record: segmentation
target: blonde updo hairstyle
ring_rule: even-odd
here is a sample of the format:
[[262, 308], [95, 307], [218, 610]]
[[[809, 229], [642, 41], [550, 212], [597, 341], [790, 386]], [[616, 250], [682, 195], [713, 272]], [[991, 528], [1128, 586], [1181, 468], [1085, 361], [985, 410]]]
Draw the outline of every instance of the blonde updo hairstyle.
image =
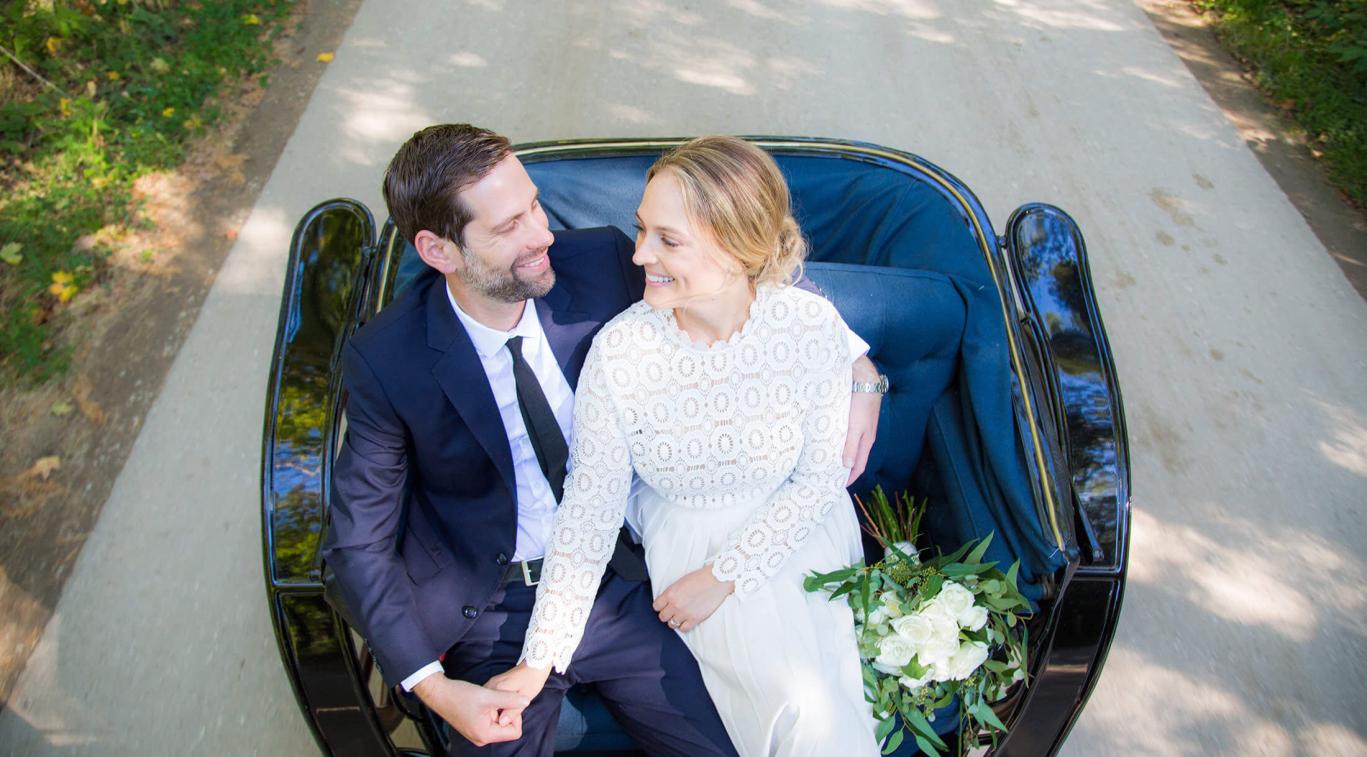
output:
[[756, 284], [789, 285], [800, 277], [808, 245], [790, 211], [790, 193], [785, 180], [773, 158], [765, 151], [744, 140], [728, 136], [704, 136], [689, 141], [671, 150], [658, 159], [647, 173], [647, 182], [666, 170], [671, 171], [681, 190], [684, 206], [693, 223], [712, 235], [718, 247], [727, 252], [749, 280]]

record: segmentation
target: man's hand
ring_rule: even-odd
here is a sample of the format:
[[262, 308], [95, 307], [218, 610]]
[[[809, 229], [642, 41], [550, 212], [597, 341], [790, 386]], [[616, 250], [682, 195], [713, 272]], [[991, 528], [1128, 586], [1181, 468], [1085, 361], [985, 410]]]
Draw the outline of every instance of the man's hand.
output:
[[515, 692], [525, 697], [529, 701], [533, 699], [541, 692], [551, 672], [551, 668], [541, 669], [529, 667], [524, 661], [519, 663], [514, 667], [492, 678], [486, 683], [486, 687], [502, 691]]
[[[846, 485], [850, 485], [864, 472], [875, 438], [883, 395], [875, 393], [852, 392], [847, 434], [841, 463], [851, 469]], [[853, 363], [852, 382], [874, 382], [878, 380], [878, 372], [872, 361], [866, 356], [862, 356]]]
[[676, 581], [656, 598], [653, 607], [658, 613], [661, 621], [682, 632], [689, 631], [712, 615], [725, 599], [734, 592], [734, 582], [721, 582], [714, 576], [710, 564], [687, 574]]
[[515, 692], [499, 691], [436, 674], [427, 676], [412, 689], [430, 710], [434, 711], [475, 746], [521, 739], [521, 713], [531, 699]]

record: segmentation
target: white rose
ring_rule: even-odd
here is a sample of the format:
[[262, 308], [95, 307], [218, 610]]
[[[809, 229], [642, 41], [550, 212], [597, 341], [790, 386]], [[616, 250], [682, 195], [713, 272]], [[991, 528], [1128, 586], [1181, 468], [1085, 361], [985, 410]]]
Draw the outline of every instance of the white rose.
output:
[[909, 690], [913, 691], [931, 682], [932, 678], [932, 671], [928, 668], [925, 673], [919, 678], [914, 678], [903, 675], [898, 678], [900, 685]]
[[874, 627], [886, 622], [889, 618], [888, 610], [881, 605], [867, 615], [866, 627]]
[[915, 648], [918, 649], [930, 639], [933, 633], [932, 623], [924, 615], [917, 613], [897, 619], [891, 623], [892, 630]]
[[897, 635], [891, 635], [880, 640], [878, 644], [879, 654], [872, 664], [875, 668], [886, 674], [897, 674], [914, 657], [915, 651], [906, 640]]
[[979, 668], [988, 657], [988, 650], [987, 645], [980, 642], [969, 641], [964, 643], [948, 661], [945, 666], [950, 677], [954, 680], [962, 680], [966, 678]]
[[917, 657], [922, 665], [935, 665], [946, 660], [958, 650], [960, 629], [956, 617], [949, 614], [943, 606], [934, 602], [916, 613], [930, 625], [930, 637], [917, 647]]
[[952, 581], [946, 581], [934, 601], [941, 603], [950, 614], [956, 618], [968, 609], [974, 605], [974, 597], [973, 593], [960, 584]]
[[899, 541], [885, 548], [885, 558], [889, 558], [895, 556], [894, 548], [910, 558], [910, 562], [914, 565], [920, 563], [917, 548], [909, 541]]
[[988, 612], [985, 606], [978, 605], [974, 605], [958, 615], [957, 622], [961, 627], [970, 631], [978, 631], [986, 625], [988, 618]]

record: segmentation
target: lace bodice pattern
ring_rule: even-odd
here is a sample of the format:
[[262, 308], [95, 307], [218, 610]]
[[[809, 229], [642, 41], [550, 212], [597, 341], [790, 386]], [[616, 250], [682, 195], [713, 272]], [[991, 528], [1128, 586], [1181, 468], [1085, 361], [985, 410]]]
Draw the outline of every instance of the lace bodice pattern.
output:
[[531, 667], [565, 670], [580, 641], [598, 586], [623, 522], [633, 471], [673, 506], [701, 509], [748, 507], [754, 512], [710, 562], [717, 579], [736, 582], [734, 601], [742, 601], [778, 570], [836, 504], [848, 502], [841, 456], [849, 409], [849, 348], [843, 321], [827, 300], [799, 288], [760, 286], [744, 327], [728, 340], [708, 346], [694, 343], [676, 324], [672, 310], [654, 310], [640, 301], [609, 322], [594, 339], [577, 390], [570, 470], [555, 523], [522, 656]]

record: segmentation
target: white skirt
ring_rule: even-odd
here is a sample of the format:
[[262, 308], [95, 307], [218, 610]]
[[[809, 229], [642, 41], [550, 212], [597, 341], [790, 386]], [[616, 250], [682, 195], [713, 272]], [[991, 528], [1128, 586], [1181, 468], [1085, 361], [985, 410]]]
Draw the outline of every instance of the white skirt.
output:
[[[832, 602], [824, 592], [807, 593], [801, 584], [809, 573], [834, 571], [862, 559], [858, 522], [849, 499], [832, 510], [774, 577], [748, 598], [728, 597], [710, 618], [681, 636], [699, 663], [707, 689], [734, 744], [742, 757], [826, 757], [830, 755], [878, 755], [871, 707], [865, 699], [852, 612], [843, 598]], [[649, 573], [657, 596], [682, 576], [697, 569], [728, 546], [730, 537], [746, 524], [756, 504], [719, 510], [678, 507], [646, 486], [641, 488], [638, 514]]]

